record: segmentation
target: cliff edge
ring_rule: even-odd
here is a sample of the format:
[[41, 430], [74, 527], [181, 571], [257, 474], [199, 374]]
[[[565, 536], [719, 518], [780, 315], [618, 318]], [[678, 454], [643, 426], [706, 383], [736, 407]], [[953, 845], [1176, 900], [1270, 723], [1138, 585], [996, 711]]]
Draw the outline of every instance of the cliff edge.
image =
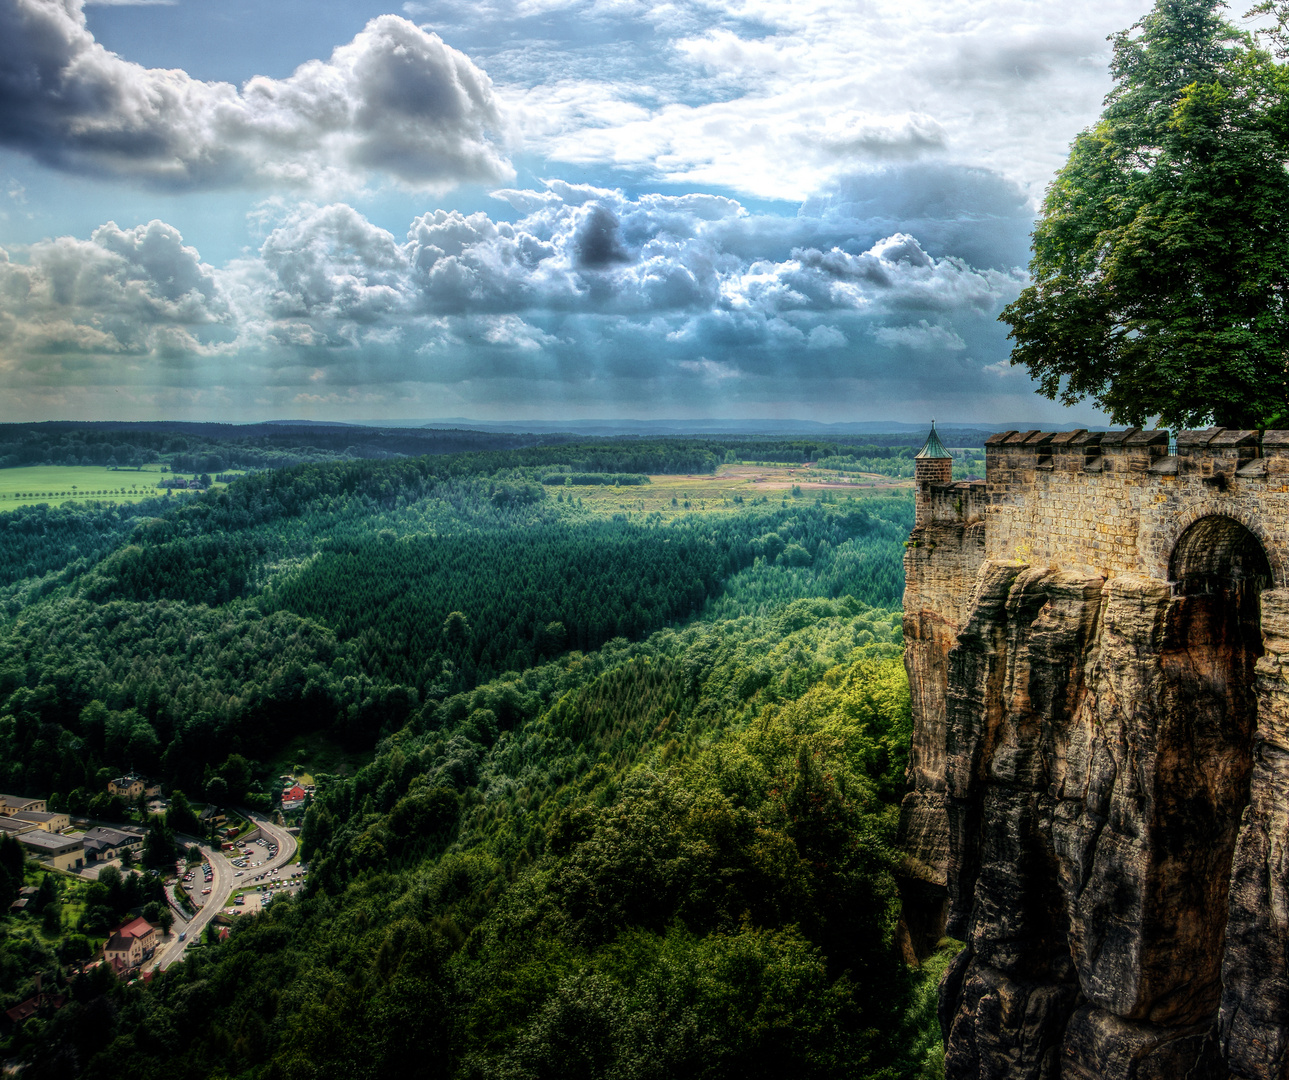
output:
[[902, 807], [904, 929], [909, 952], [924, 956], [944, 933], [967, 943], [940, 986], [948, 1078], [1289, 1078], [1289, 608], [1284, 543], [1289, 536], [1289, 433], [1213, 431], [1169, 436], [1167, 432], [1007, 433], [990, 440], [985, 482], [951, 483], [943, 467], [919, 469], [917, 523], [907, 546], [904, 632], [914, 714], [909, 790]]

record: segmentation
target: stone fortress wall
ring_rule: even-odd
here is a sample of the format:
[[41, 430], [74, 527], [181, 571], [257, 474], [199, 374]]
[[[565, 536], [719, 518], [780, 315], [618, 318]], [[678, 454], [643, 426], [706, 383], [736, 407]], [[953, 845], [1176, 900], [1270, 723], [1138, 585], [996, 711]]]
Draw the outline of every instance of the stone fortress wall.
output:
[[901, 813], [905, 942], [912, 954], [925, 955], [945, 931], [967, 943], [941, 986], [947, 1076], [953, 1078], [1238, 1077], [1285, 1080], [1289, 1072], [1289, 432], [1214, 430], [1178, 433], [1133, 430], [1110, 432], [1007, 432], [988, 440], [985, 481], [951, 482], [945, 459], [918, 460], [916, 525], [906, 548], [905, 640], [914, 716], [908, 792]]

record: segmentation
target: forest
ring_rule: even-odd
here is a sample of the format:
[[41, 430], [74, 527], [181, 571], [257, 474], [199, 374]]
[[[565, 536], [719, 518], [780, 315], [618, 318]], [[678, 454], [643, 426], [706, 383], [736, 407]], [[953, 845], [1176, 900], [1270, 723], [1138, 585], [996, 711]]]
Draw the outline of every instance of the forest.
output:
[[[158, 422], [46, 422], [0, 424], [0, 468], [36, 465], [104, 465], [129, 469], [160, 462], [180, 472], [217, 474], [226, 470], [254, 470], [359, 458], [380, 459], [544, 446], [600, 445], [616, 455], [624, 444], [660, 446], [703, 442], [719, 455], [732, 454], [739, 460], [794, 462], [850, 453], [875, 459], [910, 457], [920, 444], [923, 433], [868, 434], [822, 439], [792, 439], [745, 435], [658, 438], [590, 437], [558, 432], [532, 433], [448, 429], [436, 427], [373, 427], [345, 424], [230, 424]], [[980, 447], [992, 431], [975, 428], [945, 428], [941, 433], [953, 446]]]
[[[183, 810], [208, 798], [268, 808], [275, 762], [292, 739], [324, 738], [369, 762], [350, 776], [324, 775], [302, 823], [309, 886], [140, 986], [75, 973], [75, 957], [101, 928], [78, 893], [40, 902], [41, 915], [0, 919], [0, 994], [6, 1007], [29, 993], [37, 972], [69, 993], [67, 1007], [8, 1032], [3, 1047], [35, 1077], [377, 1075], [391, 1070], [441, 1077], [844, 1075], [879, 1078], [938, 1076], [934, 984], [953, 946], [918, 969], [907, 968], [896, 945], [894, 826], [909, 739], [909, 697], [900, 655], [903, 542], [913, 522], [908, 492], [801, 492], [645, 513], [582, 497], [610, 478], [712, 473], [733, 453], [723, 442], [631, 439], [411, 457], [320, 461], [255, 472], [182, 502], [28, 508], [0, 516], [0, 552], [0, 790], [48, 795], [51, 806], [108, 819], [123, 809], [102, 793], [107, 778], [129, 768], [157, 777]], [[761, 443], [757, 450], [795, 459], [798, 445]], [[154, 819], [158, 851], [180, 822]]]

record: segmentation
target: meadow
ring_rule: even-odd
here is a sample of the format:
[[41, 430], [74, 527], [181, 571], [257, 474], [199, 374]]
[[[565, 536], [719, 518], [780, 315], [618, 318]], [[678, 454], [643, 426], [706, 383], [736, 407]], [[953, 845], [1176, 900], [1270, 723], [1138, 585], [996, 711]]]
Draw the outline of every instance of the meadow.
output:
[[162, 476], [161, 467], [156, 465], [135, 469], [114, 469], [103, 466], [38, 465], [34, 466], [0, 469], [0, 512], [42, 503], [105, 501], [110, 502], [138, 502], [164, 493], [156, 486]]
[[911, 490], [912, 480], [873, 474], [854, 475], [802, 466], [741, 462], [722, 465], [714, 474], [650, 475], [649, 483], [619, 487], [603, 485], [556, 485], [549, 490], [557, 498], [581, 500], [582, 507], [602, 514], [623, 511], [670, 516], [696, 512], [734, 512], [747, 505], [772, 502], [779, 504], [790, 498], [839, 496], [884, 491]]

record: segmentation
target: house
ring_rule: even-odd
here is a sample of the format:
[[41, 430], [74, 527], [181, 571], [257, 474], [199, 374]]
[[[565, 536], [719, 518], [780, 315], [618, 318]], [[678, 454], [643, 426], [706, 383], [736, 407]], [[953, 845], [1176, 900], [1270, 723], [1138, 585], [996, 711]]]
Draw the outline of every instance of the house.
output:
[[47, 832], [58, 833], [70, 826], [70, 816], [65, 813], [53, 812], [19, 811], [9, 817], [9, 821], [28, 823]]
[[119, 927], [104, 945], [104, 959], [119, 977], [131, 972], [152, 956], [159, 942], [158, 929], [141, 916]]
[[0, 794], [0, 813], [9, 816], [21, 811], [45, 812], [47, 808], [46, 799], [33, 799], [5, 794]]
[[104, 827], [95, 827], [86, 831], [81, 838], [88, 861], [107, 860], [118, 857], [125, 849], [135, 853], [142, 849], [143, 837], [141, 833], [130, 832]]
[[80, 836], [64, 836], [37, 829], [18, 835], [17, 840], [27, 849], [28, 855], [48, 864], [56, 869], [67, 871], [82, 869], [86, 858], [86, 848]]
[[282, 796], [282, 808], [284, 812], [293, 810], [303, 806], [306, 796], [306, 790], [298, 784], [287, 790], [284, 790]]
[[24, 910], [28, 906], [29, 902], [35, 899], [39, 892], [38, 888], [34, 886], [25, 886], [20, 888], [18, 898], [13, 901], [10, 906], [10, 910], [15, 912]]
[[145, 782], [141, 777], [131, 774], [127, 774], [109, 781], [107, 787], [109, 794], [120, 797], [127, 802], [133, 802], [144, 794]]
[[65, 993], [54, 994], [43, 991], [39, 972], [36, 977], [36, 993], [30, 998], [15, 1006], [4, 1011], [5, 1018], [12, 1024], [16, 1025], [22, 1023], [46, 1009], [55, 1010], [61, 1009], [68, 1001]]
[[16, 836], [23, 833], [32, 831], [38, 827], [34, 823], [4, 816], [0, 818], [0, 834], [12, 835]]
[[199, 821], [204, 828], [208, 828], [213, 824], [218, 826], [223, 824], [226, 820], [226, 816], [224, 812], [212, 804], [207, 804], [199, 815]]

